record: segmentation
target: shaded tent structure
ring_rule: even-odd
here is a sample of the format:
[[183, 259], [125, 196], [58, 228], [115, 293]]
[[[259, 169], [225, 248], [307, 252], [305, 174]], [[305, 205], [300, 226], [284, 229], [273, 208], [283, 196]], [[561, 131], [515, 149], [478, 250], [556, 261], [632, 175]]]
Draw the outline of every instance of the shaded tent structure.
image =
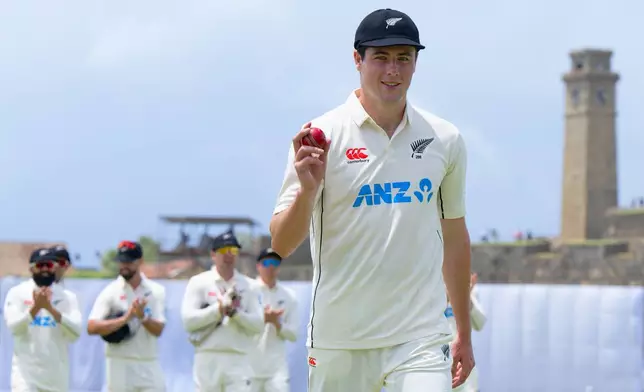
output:
[[[181, 275], [189, 275], [199, 271], [209, 269], [212, 264], [210, 256], [210, 249], [214, 236], [229, 229], [238, 234], [237, 227], [243, 227], [244, 240], [244, 246], [240, 253], [238, 267], [241, 272], [254, 275], [255, 271], [254, 264], [254, 258], [259, 250], [256, 238], [256, 229], [260, 223], [248, 217], [229, 216], [160, 216], [159, 218], [164, 225], [178, 226], [179, 236], [178, 243], [169, 249], [160, 249], [159, 258], [161, 263], [179, 260], [191, 261], [189, 271], [174, 271], [167, 277], [181, 277]], [[198, 240], [191, 239], [188, 233], [200, 232]]]

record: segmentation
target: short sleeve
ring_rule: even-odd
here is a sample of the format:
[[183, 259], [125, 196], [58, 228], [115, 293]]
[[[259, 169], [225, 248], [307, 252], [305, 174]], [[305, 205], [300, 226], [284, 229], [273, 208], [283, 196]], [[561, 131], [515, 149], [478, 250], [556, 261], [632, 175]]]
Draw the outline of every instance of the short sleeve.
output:
[[164, 323], [166, 322], [165, 312], [166, 298], [165, 287], [161, 287], [155, 291], [154, 296], [155, 303], [151, 310], [151, 318], [159, 322]]
[[109, 285], [100, 293], [96, 299], [89, 315], [88, 320], [101, 320], [105, 319], [108, 315], [110, 311], [109, 290]]
[[465, 189], [466, 183], [467, 153], [462, 135], [459, 133], [452, 143], [449, 146], [449, 160], [448, 169], [439, 189], [438, 208], [441, 219], [457, 219], [465, 216]]
[[[276, 205], [272, 214], [277, 214], [285, 210], [291, 206], [295, 200], [300, 188], [300, 184], [294, 164], [295, 155], [293, 147], [291, 143], [289, 151], [287, 163], [285, 170], [282, 185], [278, 197]], [[315, 202], [316, 206], [320, 198], [324, 184], [324, 180], [317, 193]]]
[[272, 214], [276, 214], [285, 210], [293, 203], [297, 195], [300, 185], [294, 165], [294, 149], [291, 143], [288, 155], [287, 163], [284, 174], [282, 185], [278, 197], [276, 205]]

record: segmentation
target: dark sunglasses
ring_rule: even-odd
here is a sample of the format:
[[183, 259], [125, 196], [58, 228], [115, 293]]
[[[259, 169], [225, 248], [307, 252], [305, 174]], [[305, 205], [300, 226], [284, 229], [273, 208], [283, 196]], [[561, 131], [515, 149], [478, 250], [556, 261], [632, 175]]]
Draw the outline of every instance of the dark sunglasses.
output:
[[124, 248], [132, 250], [136, 249], [136, 244], [130, 241], [122, 241], [118, 244], [117, 248], [119, 249]]
[[42, 269], [50, 270], [54, 269], [55, 263], [52, 261], [40, 261], [35, 264], [35, 268], [43, 270]]
[[277, 259], [267, 258], [268, 259], [264, 259], [259, 263], [261, 263], [263, 267], [271, 267], [269, 266], [279, 267], [281, 263], [281, 261]]
[[59, 259], [57, 262], [60, 267], [65, 267], [69, 265], [70, 264], [68, 260], [64, 259]]

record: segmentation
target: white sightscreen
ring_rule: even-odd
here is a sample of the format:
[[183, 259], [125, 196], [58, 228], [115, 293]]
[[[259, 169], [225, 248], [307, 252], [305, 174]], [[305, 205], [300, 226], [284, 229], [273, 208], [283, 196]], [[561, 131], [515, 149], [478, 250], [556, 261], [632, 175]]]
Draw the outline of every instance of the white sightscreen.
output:
[[[642, 392], [642, 307], [643, 289], [627, 287], [508, 285], [481, 285], [479, 289], [480, 299], [488, 317], [488, 322], [482, 332], [474, 333], [475, 352], [480, 374], [481, 392], [518, 392], [523, 391], [546, 392]], [[167, 290], [168, 325], [160, 341], [161, 361], [165, 373], [169, 391], [185, 392], [194, 390], [191, 373], [193, 349], [187, 340], [179, 318], [180, 305], [186, 281], [162, 281]], [[103, 341], [96, 337], [83, 336], [71, 349], [72, 386], [73, 392], [103, 391], [104, 378]], [[292, 392], [306, 392], [307, 364], [304, 344], [312, 286], [308, 283], [287, 283], [298, 295], [302, 317], [299, 342], [289, 345], [289, 355]], [[66, 280], [66, 286], [78, 294], [85, 319], [95, 298], [108, 281], [84, 280]], [[9, 391], [10, 369], [12, 350], [11, 336], [2, 321], [0, 325], [0, 391]], [[4, 295], [18, 280], [10, 278], [0, 279], [0, 298], [4, 304]]]

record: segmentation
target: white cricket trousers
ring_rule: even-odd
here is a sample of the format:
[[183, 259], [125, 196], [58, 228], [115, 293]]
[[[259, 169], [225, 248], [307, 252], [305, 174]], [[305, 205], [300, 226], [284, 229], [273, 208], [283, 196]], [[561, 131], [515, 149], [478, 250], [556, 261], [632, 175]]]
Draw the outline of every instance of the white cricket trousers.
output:
[[290, 392], [290, 383], [288, 365], [286, 362], [269, 375], [262, 374], [261, 376], [255, 375], [252, 379], [252, 392]]
[[[57, 385], [53, 385], [49, 382], [47, 383], [42, 381], [38, 382], [24, 375], [16, 365], [12, 364], [10, 383], [11, 392], [46, 392], [50, 391], [61, 392], [67, 392], [69, 388], [68, 381], [68, 374], [63, 374], [57, 375], [58, 381]], [[47, 376], [48, 381], [52, 379]], [[55, 370], [49, 370], [50, 371], [56, 371]], [[46, 386], [46, 389], [42, 388]], [[46, 370], [40, 370], [43, 371], [48, 371]]]
[[453, 392], [478, 392], [478, 371], [475, 365], [465, 383], [458, 387], [453, 389]]
[[252, 369], [246, 354], [219, 352], [196, 352], [193, 368], [193, 377], [197, 392], [251, 392], [251, 381]]
[[[11, 388], [11, 392], [48, 392], [48, 390], [44, 389], [38, 387], [32, 383], [27, 382], [21, 374], [17, 374], [13, 373], [11, 377], [11, 381], [10, 384]], [[62, 392], [66, 392], [66, 389], [51, 389], [52, 391], [55, 390]]]
[[166, 388], [163, 371], [158, 360], [139, 360], [119, 358], [112, 358], [108, 357], [106, 360], [106, 372], [107, 390], [110, 392], [164, 392]]
[[450, 352], [451, 335], [438, 334], [391, 347], [374, 349], [350, 350], [309, 348], [309, 392], [379, 392], [383, 389], [388, 392], [452, 392], [452, 381], [451, 370], [452, 360]]

